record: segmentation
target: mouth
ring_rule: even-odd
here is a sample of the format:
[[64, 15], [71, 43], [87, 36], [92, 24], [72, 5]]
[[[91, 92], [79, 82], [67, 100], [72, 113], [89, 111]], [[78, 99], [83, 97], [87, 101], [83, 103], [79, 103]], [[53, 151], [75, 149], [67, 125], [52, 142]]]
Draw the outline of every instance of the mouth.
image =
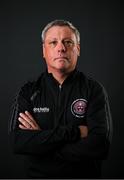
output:
[[66, 57], [58, 57], [53, 60], [65, 60], [69, 61], [70, 60]]

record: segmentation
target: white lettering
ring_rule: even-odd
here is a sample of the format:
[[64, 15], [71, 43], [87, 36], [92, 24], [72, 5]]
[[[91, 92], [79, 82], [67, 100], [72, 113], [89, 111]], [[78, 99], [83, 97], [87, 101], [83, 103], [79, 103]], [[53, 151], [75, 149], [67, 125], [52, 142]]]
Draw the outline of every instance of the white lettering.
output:
[[35, 106], [33, 109], [34, 114], [35, 113], [42, 113], [40, 112], [44, 113], [48, 113], [49, 112], [49, 108], [45, 107], [41, 108], [43, 107], [36, 108]]

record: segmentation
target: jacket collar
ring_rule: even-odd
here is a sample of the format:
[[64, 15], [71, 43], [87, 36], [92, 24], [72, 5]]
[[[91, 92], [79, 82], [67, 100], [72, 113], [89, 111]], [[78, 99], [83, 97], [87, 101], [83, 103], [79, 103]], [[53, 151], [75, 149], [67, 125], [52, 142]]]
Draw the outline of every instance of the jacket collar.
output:
[[[64, 86], [71, 83], [75, 78], [78, 72], [76, 68], [68, 75], [68, 76], [64, 81], [62, 85], [63, 86]], [[47, 69], [45, 73], [46, 75], [46, 81], [47, 79], [49, 83], [53, 83], [51, 84], [58, 87], [59, 85], [59, 84], [55, 78], [53, 77], [52, 73], [48, 73]]]

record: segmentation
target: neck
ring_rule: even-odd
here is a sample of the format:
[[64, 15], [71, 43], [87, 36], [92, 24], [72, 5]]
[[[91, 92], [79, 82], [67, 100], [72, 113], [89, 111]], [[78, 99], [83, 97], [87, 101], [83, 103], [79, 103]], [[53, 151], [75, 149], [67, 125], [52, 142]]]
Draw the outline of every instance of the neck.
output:
[[61, 71], [57, 71], [59, 70], [54, 71], [56, 70], [52, 71], [48, 69], [48, 73], [52, 73], [53, 77], [56, 79], [59, 84], [62, 84], [66, 78], [67, 78], [70, 73], [71, 72]]

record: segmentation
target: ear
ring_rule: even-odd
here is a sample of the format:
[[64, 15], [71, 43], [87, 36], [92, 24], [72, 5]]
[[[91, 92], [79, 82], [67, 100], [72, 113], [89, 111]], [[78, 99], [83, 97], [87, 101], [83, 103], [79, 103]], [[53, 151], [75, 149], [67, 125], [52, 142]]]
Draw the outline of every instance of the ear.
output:
[[43, 43], [42, 45], [43, 57], [44, 59], [45, 57], [45, 48]]
[[77, 55], [80, 56], [80, 44], [77, 44]]

